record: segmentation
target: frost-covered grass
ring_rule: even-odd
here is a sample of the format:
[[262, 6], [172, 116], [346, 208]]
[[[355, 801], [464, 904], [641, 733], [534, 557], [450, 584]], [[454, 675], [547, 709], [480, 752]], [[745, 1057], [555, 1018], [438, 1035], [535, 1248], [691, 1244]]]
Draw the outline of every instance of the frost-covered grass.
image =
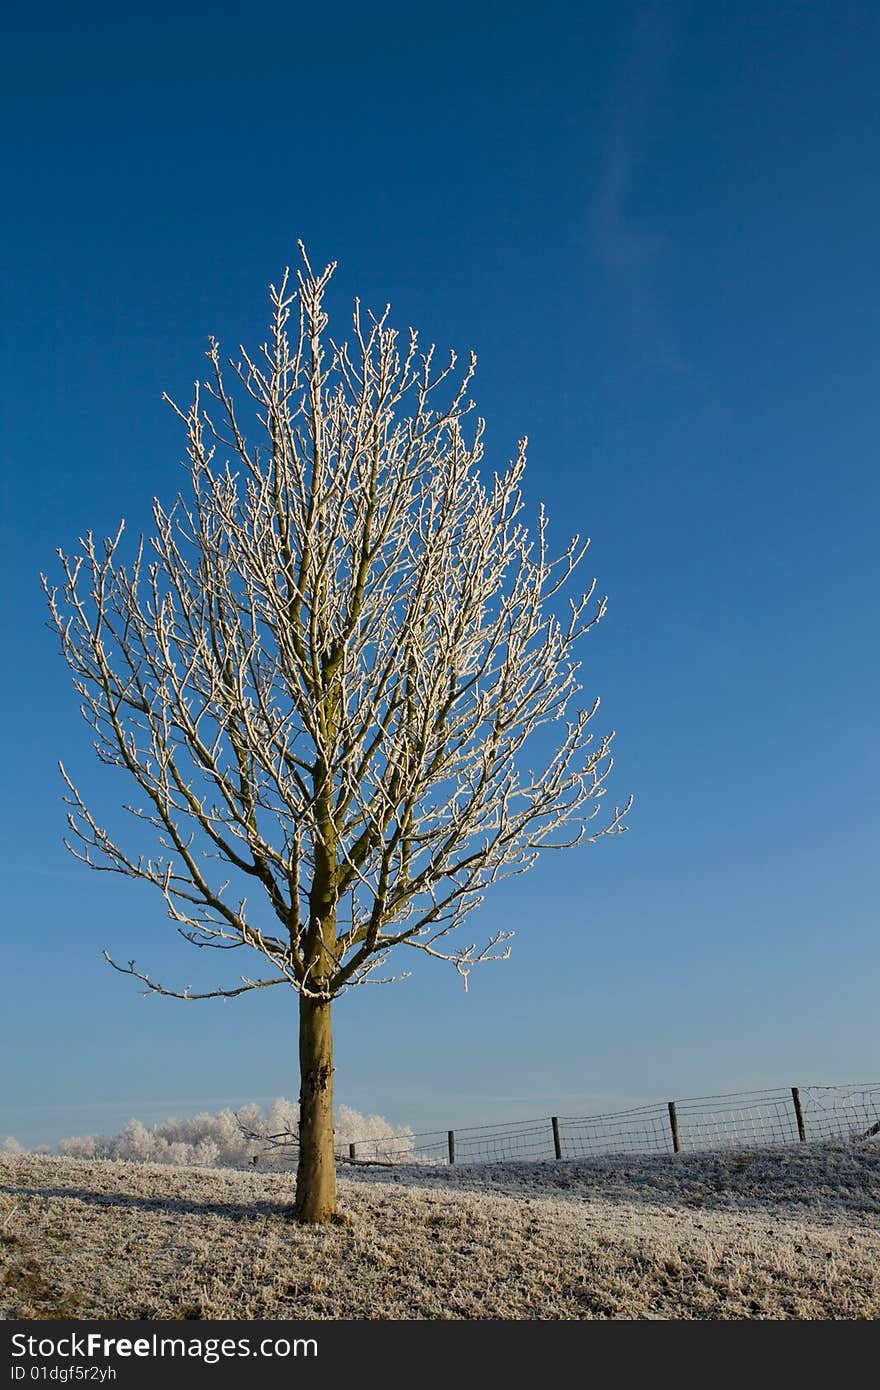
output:
[[0, 1156], [0, 1310], [11, 1318], [572, 1319], [877, 1318], [880, 1308], [880, 1148], [870, 1142], [689, 1155], [435, 1169], [341, 1170], [341, 1221], [323, 1228], [300, 1228], [290, 1221], [291, 1175], [22, 1154]]

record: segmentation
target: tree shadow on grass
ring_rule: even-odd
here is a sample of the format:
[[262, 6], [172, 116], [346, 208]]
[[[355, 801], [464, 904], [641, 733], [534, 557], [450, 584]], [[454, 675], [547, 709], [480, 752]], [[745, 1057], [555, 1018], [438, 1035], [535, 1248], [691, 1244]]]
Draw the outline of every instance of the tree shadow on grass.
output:
[[0, 1185], [0, 1193], [20, 1198], [25, 1197], [53, 1198], [76, 1201], [100, 1208], [128, 1208], [178, 1216], [184, 1214], [220, 1216], [236, 1222], [248, 1222], [260, 1219], [278, 1218], [288, 1220], [293, 1219], [293, 1202], [274, 1202], [261, 1200], [245, 1204], [234, 1201], [206, 1201], [173, 1196], [150, 1197], [137, 1194], [96, 1192], [81, 1188], [44, 1186], [36, 1187], [24, 1187]]

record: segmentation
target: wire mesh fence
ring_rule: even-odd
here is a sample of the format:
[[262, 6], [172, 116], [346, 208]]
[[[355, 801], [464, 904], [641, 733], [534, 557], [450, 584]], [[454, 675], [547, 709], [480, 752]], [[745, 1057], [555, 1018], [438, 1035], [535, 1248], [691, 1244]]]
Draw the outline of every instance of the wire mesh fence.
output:
[[845, 1137], [851, 1134], [863, 1138], [880, 1138], [880, 1084], [858, 1084], [850, 1086], [826, 1086], [801, 1088], [801, 1095], [808, 1138], [828, 1138]]
[[673, 1148], [667, 1104], [659, 1103], [623, 1111], [583, 1118], [559, 1117], [559, 1126], [561, 1158], [575, 1158], [614, 1154], [672, 1152]]
[[797, 1113], [793, 1091], [764, 1091], [678, 1101], [676, 1106], [682, 1149], [702, 1150], [725, 1147], [733, 1144], [759, 1146], [791, 1143], [799, 1140]]
[[502, 1125], [481, 1126], [353, 1141], [336, 1140], [340, 1159], [365, 1163], [475, 1164], [523, 1160], [551, 1160], [634, 1154], [694, 1152], [734, 1146], [751, 1147], [788, 1144], [811, 1140], [880, 1138], [880, 1083], [858, 1083], [849, 1085], [797, 1087], [694, 1098], [652, 1104], [616, 1112], [585, 1117], [551, 1117]]

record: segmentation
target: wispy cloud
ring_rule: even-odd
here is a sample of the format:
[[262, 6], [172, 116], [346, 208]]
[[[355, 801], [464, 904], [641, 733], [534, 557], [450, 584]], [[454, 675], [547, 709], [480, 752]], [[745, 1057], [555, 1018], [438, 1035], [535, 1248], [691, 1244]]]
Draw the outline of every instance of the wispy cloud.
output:
[[638, 222], [629, 207], [644, 152], [652, 115], [657, 109], [668, 80], [682, 18], [682, 6], [651, 2], [639, 8], [614, 92], [608, 126], [603, 173], [593, 209], [594, 250], [597, 257], [618, 290], [621, 323], [636, 345], [640, 357], [673, 372], [688, 372], [692, 370], [679, 353], [658, 286], [660, 264], [667, 242], [660, 232]]

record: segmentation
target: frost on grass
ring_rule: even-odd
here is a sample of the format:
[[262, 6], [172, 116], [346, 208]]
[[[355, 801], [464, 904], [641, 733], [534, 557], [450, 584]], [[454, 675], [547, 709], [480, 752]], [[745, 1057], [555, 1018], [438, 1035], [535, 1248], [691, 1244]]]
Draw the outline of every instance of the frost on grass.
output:
[[289, 1220], [294, 1183], [288, 1174], [8, 1154], [0, 1157], [0, 1314], [13, 1318], [420, 1319], [850, 1319], [880, 1317], [880, 1154], [876, 1145], [833, 1143], [751, 1151], [455, 1168], [347, 1169], [340, 1182], [342, 1221], [325, 1227], [300, 1227]]

